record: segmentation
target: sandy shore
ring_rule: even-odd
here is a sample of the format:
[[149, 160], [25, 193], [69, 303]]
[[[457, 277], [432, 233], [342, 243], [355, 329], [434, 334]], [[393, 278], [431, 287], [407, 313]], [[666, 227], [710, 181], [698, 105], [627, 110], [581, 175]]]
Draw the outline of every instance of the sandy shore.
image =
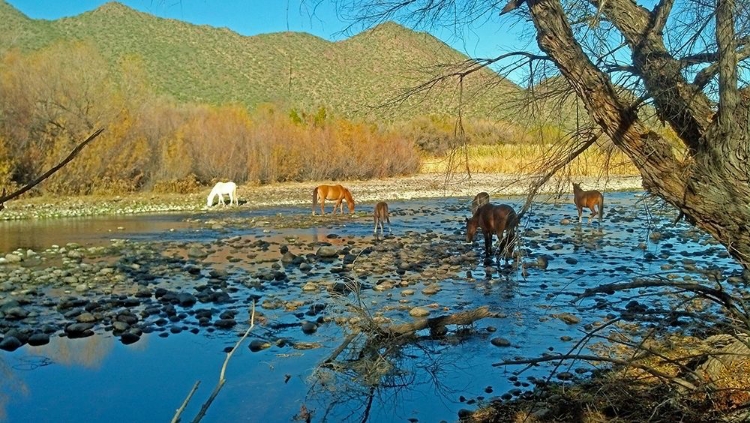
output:
[[[351, 190], [357, 202], [369, 202], [444, 197], [472, 197], [482, 191], [488, 192], [491, 196], [524, 195], [528, 193], [531, 185], [534, 181], [533, 177], [502, 174], [472, 174], [470, 179], [467, 175], [456, 175], [450, 178], [443, 174], [421, 174], [416, 176], [359, 181], [329, 182], [331, 181], [277, 184], [257, 187], [249, 186], [240, 187], [240, 197], [254, 204], [265, 206], [292, 204], [311, 204], [311, 189], [322, 183], [330, 184], [340, 183]], [[617, 191], [642, 189], [641, 177], [617, 176], [606, 180], [593, 178], [574, 178], [575, 182], [581, 183], [584, 189], [598, 189], [602, 191]], [[573, 192], [569, 179], [552, 179], [542, 186], [538, 193], [558, 193]]]
[[[470, 178], [465, 174], [449, 176], [442, 174], [422, 174], [404, 177], [358, 181], [314, 181], [295, 183], [282, 183], [267, 185], [243, 185], [238, 188], [241, 207], [260, 207], [290, 205], [311, 205], [312, 190], [316, 185], [341, 183], [351, 190], [357, 203], [444, 197], [471, 197], [484, 190], [493, 197], [509, 195], [526, 195], [534, 181], [534, 177], [502, 174], [472, 174]], [[184, 211], [197, 211], [206, 209], [206, 197], [211, 189], [207, 187], [198, 192], [189, 194], [158, 194], [147, 192], [117, 196], [54, 197], [50, 196], [23, 198], [6, 203], [6, 209], [0, 212], [0, 221], [42, 218], [75, 217], [101, 215], [114, 215]], [[614, 176], [606, 179], [576, 177], [572, 180], [581, 183], [584, 189], [597, 189], [604, 191], [634, 190], [642, 188], [641, 177], [623, 176]], [[568, 193], [572, 191], [570, 179], [554, 178], [540, 188], [539, 193]]]

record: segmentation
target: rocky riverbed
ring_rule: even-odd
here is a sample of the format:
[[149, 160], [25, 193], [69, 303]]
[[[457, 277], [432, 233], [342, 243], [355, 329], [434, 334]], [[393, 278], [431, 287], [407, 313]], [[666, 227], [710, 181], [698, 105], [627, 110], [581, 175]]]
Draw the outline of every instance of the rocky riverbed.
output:
[[[604, 223], [578, 225], [569, 221], [576, 211], [568, 199], [543, 196], [523, 223], [521, 249], [510, 263], [485, 258], [479, 243], [465, 244], [464, 218], [473, 193], [484, 190], [498, 200], [497, 180], [488, 175], [446, 192], [433, 179], [422, 176], [397, 187], [378, 181], [350, 185], [361, 207], [352, 216], [310, 216], [308, 195], [315, 184], [290, 184], [240, 192], [241, 207], [204, 209], [202, 195], [173, 202], [181, 212], [180, 228], [134, 239], [116, 234], [106, 241], [87, 246], [77, 240], [41, 249], [4, 251], [0, 259], [0, 347], [6, 354], [43, 346], [59, 338], [113, 337], [123, 345], [137, 344], [147, 337], [211, 336], [222, 333], [235, 337], [247, 329], [254, 304], [254, 329], [245, 348], [257, 355], [267, 350], [286, 355], [291, 351], [324, 350], [337, 373], [352, 378], [338, 368], [352, 363], [330, 358], [341, 344], [350, 358], [357, 347], [365, 357], [367, 342], [345, 346], [348, 334], [367, 333], [426, 318], [456, 315], [486, 306], [490, 313], [467, 330], [457, 327], [424, 336], [441, 347], [473, 340], [484, 347], [465, 362], [489, 372], [498, 360], [570, 348], [580, 330], [591, 330], [617, 318], [655, 322], [670, 314], [677, 297], [654, 296], [646, 288], [636, 297], [606, 295], [570, 302], [584, 290], [604, 284], [657, 274], [666, 279], [704, 281], [720, 279], [737, 286], [743, 283], [743, 275], [732, 263], [725, 251], [702, 233], [686, 225], [672, 226], [670, 209], [644, 203], [645, 197], [633, 192], [608, 193]], [[462, 398], [458, 407], [520, 395], [534, 383], [514, 376]], [[392, 205], [392, 235], [372, 236], [371, 202], [384, 199]], [[584, 367], [558, 373], [558, 379], [569, 380], [588, 373]], [[31, 209], [54, 210], [50, 206], [9, 203], [10, 212], [20, 204], [29, 219]], [[525, 197], [502, 197], [519, 209]], [[710, 308], [703, 311], [706, 324], [713, 319]], [[381, 373], [367, 373], [367, 377], [387, 377], [389, 369]], [[365, 378], [361, 371], [349, 367], [349, 371]], [[675, 318], [674, 328], [687, 323]]]

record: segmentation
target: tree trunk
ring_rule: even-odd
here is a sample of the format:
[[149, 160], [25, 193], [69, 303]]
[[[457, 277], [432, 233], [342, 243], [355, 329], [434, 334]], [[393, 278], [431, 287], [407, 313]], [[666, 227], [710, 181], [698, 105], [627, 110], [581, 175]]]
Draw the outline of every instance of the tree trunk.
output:
[[748, 102], [738, 98], [733, 13], [735, 0], [718, 0], [717, 16], [722, 18], [716, 29], [717, 44], [723, 56], [719, 62], [720, 103], [718, 112], [714, 113], [710, 102], [697, 84], [688, 82], [682, 75], [679, 62], [670, 55], [664, 46], [661, 31], [670, 3], [665, 1], [651, 12], [630, 1], [611, 0], [602, 4], [602, 11], [625, 38], [632, 51], [635, 70], [643, 80], [661, 119], [669, 123], [685, 144], [688, 153], [683, 157], [676, 156], [671, 145], [639, 120], [633, 107], [617, 95], [609, 77], [591, 62], [575, 38], [559, 0], [528, 0], [530, 11], [536, 30], [539, 47], [550, 56], [583, 103], [594, 120], [621, 150], [627, 154], [641, 173], [645, 189], [678, 208], [688, 219], [724, 245], [729, 253], [746, 269], [750, 268], [750, 186], [748, 182], [748, 153], [747, 118], [740, 116], [747, 113]]

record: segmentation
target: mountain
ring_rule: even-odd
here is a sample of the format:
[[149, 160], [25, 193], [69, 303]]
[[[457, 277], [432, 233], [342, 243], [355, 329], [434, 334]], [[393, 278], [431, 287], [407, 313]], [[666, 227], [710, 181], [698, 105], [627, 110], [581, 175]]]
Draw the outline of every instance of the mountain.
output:
[[[0, 2], [0, 49], [16, 47], [24, 51], [35, 51], [60, 41], [83, 41], [92, 44], [113, 67], [125, 57], [137, 57], [143, 65], [146, 78], [156, 92], [170, 95], [179, 101], [216, 104], [241, 103], [251, 107], [270, 102], [310, 111], [323, 106], [339, 115], [394, 120], [429, 114], [457, 114], [459, 83], [454, 79], [436, 85], [429, 91], [388, 107], [377, 107], [410, 88], [429, 80], [430, 71], [445, 63], [458, 63], [469, 59], [430, 34], [410, 30], [394, 23], [388, 22], [341, 41], [331, 42], [306, 33], [284, 32], [246, 37], [225, 28], [195, 25], [171, 19], [165, 19], [137, 11], [115, 2], [108, 3], [95, 10], [73, 17], [51, 21], [30, 19], [4, 1]], [[497, 105], [522, 92], [520, 88], [489, 70], [483, 70], [465, 78], [462, 98], [470, 100], [461, 112], [468, 117], [499, 119], [504, 117]]]

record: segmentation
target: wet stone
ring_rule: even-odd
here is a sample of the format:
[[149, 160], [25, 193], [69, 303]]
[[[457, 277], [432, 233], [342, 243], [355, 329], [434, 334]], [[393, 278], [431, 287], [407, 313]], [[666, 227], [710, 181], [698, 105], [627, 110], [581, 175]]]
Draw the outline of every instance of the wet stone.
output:
[[498, 337], [491, 339], [491, 344], [497, 347], [507, 347], [511, 346], [511, 342], [508, 340], [504, 338]]
[[65, 333], [71, 338], [77, 338], [86, 337], [90, 336], [94, 334], [93, 330], [94, 324], [90, 323], [74, 323], [69, 325], [65, 329]]
[[0, 349], [7, 351], [14, 351], [23, 345], [22, 344], [21, 341], [17, 338], [13, 336], [5, 336], [0, 342]]
[[302, 323], [301, 328], [304, 334], [311, 334], [317, 331], [318, 325], [315, 323], [306, 321]]
[[124, 332], [120, 337], [121, 342], [126, 345], [128, 345], [136, 342], [140, 340], [140, 336], [130, 332]]
[[271, 343], [261, 340], [255, 339], [250, 341], [249, 345], [249, 349], [253, 352], [257, 352], [271, 347]]
[[76, 321], [80, 323], [92, 323], [97, 321], [97, 319], [93, 314], [86, 312], [87, 313], [83, 313], [79, 314], [76, 318]]
[[15, 306], [16, 307], [11, 307], [3, 311], [4, 315], [5, 315], [5, 319], [10, 320], [20, 320], [25, 318], [29, 316], [29, 312], [21, 307]]
[[215, 327], [224, 329], [228, 329], [235, 326], [237, 322], [233, 319], [217, 319], [213, 324]]
[[424, 317], [429, 315], [430, 311], [424, 308], [420, 307], [413, 307], [409, 312], [410, 315], [414, 317]]
[[34, 333], [29, 337], [28, 341], [27, 341], [29, 345], [33, 346], [37, 346], [44, 345], [48, 344], [50, 340], [49, 334], [45, 333]]

